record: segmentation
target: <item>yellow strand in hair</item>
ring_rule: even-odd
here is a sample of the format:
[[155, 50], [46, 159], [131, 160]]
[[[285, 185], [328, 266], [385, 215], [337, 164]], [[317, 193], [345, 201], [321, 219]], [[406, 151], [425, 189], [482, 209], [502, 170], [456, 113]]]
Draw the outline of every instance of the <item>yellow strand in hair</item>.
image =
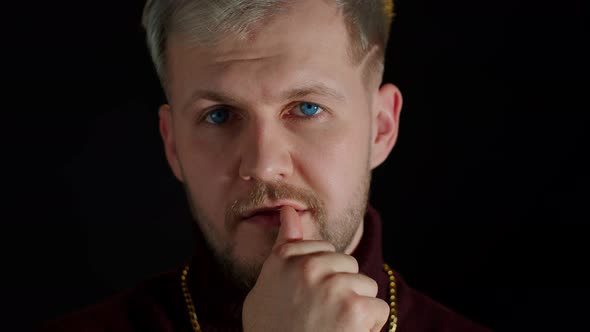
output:
[[385, 0], [384, 3], [384, 9], [385, 13], [389, 19], [393, 18], [394, 14], [394, 5], [393, 0]]

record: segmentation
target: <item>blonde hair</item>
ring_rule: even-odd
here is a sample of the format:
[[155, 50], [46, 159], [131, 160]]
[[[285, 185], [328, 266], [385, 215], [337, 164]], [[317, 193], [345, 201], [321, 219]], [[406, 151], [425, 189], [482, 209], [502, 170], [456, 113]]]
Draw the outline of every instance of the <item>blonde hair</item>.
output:
[[[146, 31], [146, 37], [149, 51], [162, 85], [165, 86], [167, 81], [166, 64], [166, 49], [167, 37], [174, 32], [188, 36], [191, 43], [198, 46], [205, 46], [215, 42], [222, 35], [233, 34], [240, 38], [247, 37], [253, 25], [283, 12], [294, 0], [147, 0], [143, 13], [142, 23]], [[367, 72], [382, 75], [384, 58], [394, 9], [392, 0], [333, 0], [343, 15], [349, 34], [349, 53], [353, 64], [359, 64], [370, 53], [370, 57], [367, 61]]]

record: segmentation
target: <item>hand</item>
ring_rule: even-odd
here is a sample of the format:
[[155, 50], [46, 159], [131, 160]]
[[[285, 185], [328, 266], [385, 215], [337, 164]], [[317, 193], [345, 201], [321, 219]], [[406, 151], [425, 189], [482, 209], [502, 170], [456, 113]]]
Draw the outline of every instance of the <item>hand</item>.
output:
[[376, 332], [381, 330], [389, 315], [389, 307], [385, 301], [375, 298], [377, 293], [377, 284], [373, 279], [358, 273], [358, 264], [352, 256], [335, 252], [334, 246], [327, 241], [307, 240], [303, 239], [302, 224], [296, 211], [290, 207], [283, 207], [280, 212], [281, 226], [272, 252], [263, 265], [261, 272], [255, 285], [245, 299], [242, 315], [244, 331], [248, 332], [293, 331], [301, 332], [310, 331], [367, 331]]

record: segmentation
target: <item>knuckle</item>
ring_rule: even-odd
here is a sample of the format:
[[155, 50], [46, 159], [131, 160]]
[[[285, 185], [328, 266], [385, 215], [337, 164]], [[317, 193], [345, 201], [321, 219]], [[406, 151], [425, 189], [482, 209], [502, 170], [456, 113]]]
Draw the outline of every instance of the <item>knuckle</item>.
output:
[[364, 312], [365, 308], [364, 307], [363, 302], [360, 297], [356, 296], [349, 296], [344, 302], [342, 308], [342, 315], [354, 321], [360, 319], [364, 316]]
[[379, 300], [377, 303], [378, 309], [377, 309], [381, 316], [382, 315], [388, 317], [390, 313], [390, 307], [388, 303], [380, 299]]
[[294, 245], [291, 243], [285, 243], [275, 248], [274, 253], [277, 257], [282, 259], [286, 259], [293, 255], [295, 251]]
[[329, 299], [334, 299], [342, 295], [347, 285], [343, 278], [340, 275], [336, 274], [328, 277], [325, 282], [326, 286], [325, 285], [326, 294]]
[[306, 257], [302, 258], [299, 264], [300, 272], [302, 275], [302, 279], [307, 283], [313, 283], [317, 278], [320, 272], [321, 266], [321, 262], [317, 258], [312, 256], [313, 257]]
[[369, 277], [368, 277], [363, 278], [367, 281], [369, 289], [371, 290], [371, 294], [373, 294], [373, 296], [376, 296], [378, 292], [378, 286], [377, 282], [373, 279]]
[[348, 256], [346, 257], [350, 257], [351, 263], [353, 267], [354, 273], [358, 273], [359, 271], [359, 265], [357, 259], [352, 256]]
[[384, 324], [386, 323], [390, 315], [390, 308], [388, 304], [384, 301], [379, 299], [376, 303], [375, 308], [375, 313], [376, 315], [374, 319], [375, 319]]

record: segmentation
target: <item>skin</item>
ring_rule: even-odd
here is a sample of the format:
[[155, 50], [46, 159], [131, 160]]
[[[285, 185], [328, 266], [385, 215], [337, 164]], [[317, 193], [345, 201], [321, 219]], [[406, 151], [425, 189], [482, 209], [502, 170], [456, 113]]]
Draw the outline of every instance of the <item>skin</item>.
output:
[[[377, 77], [368, 86], [363, 77], [364, 64], [354, 66], [346, 55], [349, 41], [344, 21], [334, 5], [312, 0], [298, 2], [278, 18], [262, 24], [248, 39], [240, 40], [227, 36], [213, 47], [201, 48], [189, 47], [181, 34], [171, 34], [167, 46], [169, 83], [166, 87], [170, 104], [160, 107], [160, 129], [168, 161], [174, 174], [185, 187], [194, 217], [218, 259], [227, 265], [237, 280], [244, 280], [249, 293], [244, 306], [244, 328], [250, 331], [272, 331], [297, 311], [305, 325], [292, 327], [299, 331], [333, 330], [337, 325], [316, 325], [340, 322], [341, 332], [353, 327], [371, 331], [385, 323], [388, 311], [385, 302], [374, 299], [377, 287], [370, 278], [360, 276], [351, 256], [363, 233], [362, 223], [370, 180], [370, 172], [387, 158], [397, 138], [402, 99], [398, 89], [390, 83], [380, 86]], [[281, 228], [242, 222], [235, 214], [257, 206], [281, 206]], [[221, 125], [209, 123], [212, 108], [220, 105], [229, 110], [230, 120]], [[303, 102], [318, 104], [322, 111], [306, 118], [298, 106]], [[285, 293], [284, 280], [308, 280], [291, 290], [291, 294]], [[308, 314], [332, 309], [325, 320]], [[358, 303], [365, 305], [370, 314], [358, 313]], [[268, 296], [280, 288], [282, 297]], [[328, 284], [326, 277], [338, 276]], [[345, 287], [347, 291], [336, 292], [337, 287]], [[348, 278], [346, 282], [334, 282], [339, 278]], [[349, 317], [366, 319], [351, 322]]]

